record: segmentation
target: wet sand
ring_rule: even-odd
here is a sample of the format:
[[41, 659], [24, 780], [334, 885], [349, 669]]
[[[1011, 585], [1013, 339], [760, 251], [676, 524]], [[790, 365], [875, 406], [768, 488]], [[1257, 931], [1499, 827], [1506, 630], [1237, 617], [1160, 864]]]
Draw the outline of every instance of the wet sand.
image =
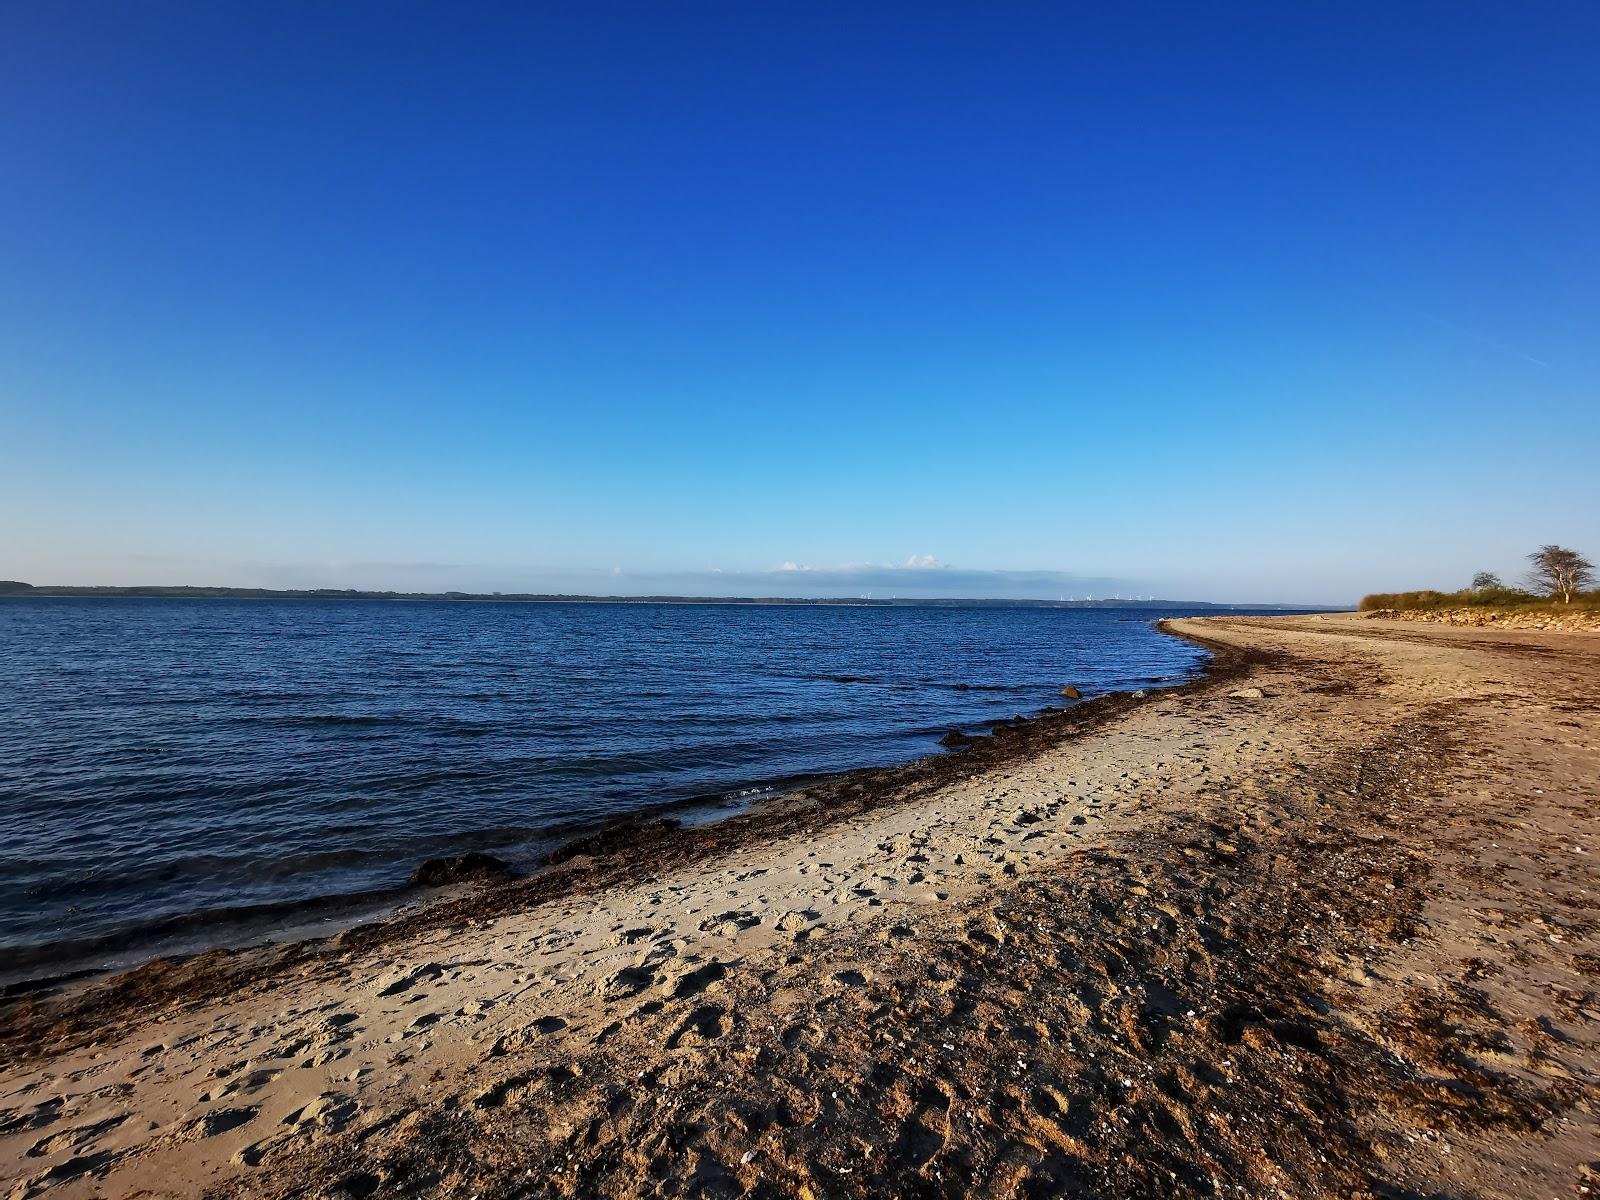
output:
[[0, 1177], [13, 1195], [522, 1196], [1572, 1196], [1600, 1186], [1600, 923], [1600, 637], [1405, 625], [1345, 616], [1172, 621], [1218, 650], [1209, 678], [1176, 691], [1098, 701], [1012, 728], [968, 751], [892, 771], [859, 773], [710, 829], [628, 831], [534, 879], [465, 894], [329, 941], [206, 956], [11, 999], [0, 1022]]

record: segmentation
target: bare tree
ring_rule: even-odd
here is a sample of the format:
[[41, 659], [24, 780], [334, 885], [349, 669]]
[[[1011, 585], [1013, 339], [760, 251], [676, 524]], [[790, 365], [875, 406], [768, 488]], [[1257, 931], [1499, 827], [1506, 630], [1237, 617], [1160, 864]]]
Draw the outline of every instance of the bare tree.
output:
[[1569, 602], [1574, 594], [1594, 582], [1594, 565], [1575, 550], [1549, 543], [1527, 557], [1532, 565], [1531, 582], [1534, 587], [1547, 593], [1553, 598], [1559, 597], [1563, 603]]
[[1469, 590], [1482, 591], [1501, 588], [1502, 582], [1496, 573], [1486, 571], [1478, 571], [1472, 578]]

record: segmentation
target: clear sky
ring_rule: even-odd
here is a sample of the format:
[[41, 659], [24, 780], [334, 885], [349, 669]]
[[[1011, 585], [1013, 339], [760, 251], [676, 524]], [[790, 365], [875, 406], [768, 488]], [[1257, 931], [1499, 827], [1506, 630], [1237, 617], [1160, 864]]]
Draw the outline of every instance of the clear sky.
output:
[[1600, 556], [1600, 4], [1554, 2], [1103, 4], [117, 3], [4, 3], [0, 27], [0, 578], [66, 583], [136, 582], [721, 593], [1067, 594], [1116, 591], [1223, 600], [1345, 602], [1370, 589], [1461, 585], [1479, 567], [1514, 574], [1526, 550], [1556, 540]]

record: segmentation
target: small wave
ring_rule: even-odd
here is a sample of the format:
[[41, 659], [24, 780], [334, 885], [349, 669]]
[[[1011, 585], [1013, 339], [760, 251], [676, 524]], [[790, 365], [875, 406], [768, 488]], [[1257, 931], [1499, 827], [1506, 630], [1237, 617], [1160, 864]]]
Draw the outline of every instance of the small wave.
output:
[[182, 858], [142, 863], [128, 863], [46, 875], [39, 868], [23, 893], [35, 901], [101, 896], [115, 892], [128, 894], [175, 885], [191, 886], [218, 881], [231, 881], [244, 885], [292, 879], [299, 875], [339, 870], [382, 861], [386, 856], [381, 850], [354, 846], [342, 849], [298, 852], [273, 856], [261, 851], [232, 854], [198, 854]]
[[725, 792], [720, 797], [724, 802], [739, 804], [749, 804], [761, 799], [772, 798], [782, 794], [782, 790], [775, 786], [766, 784], [733, 789]]
[[194, 949], [215, 944], [241, 945], [249, 936], [282, 932], [289, 918], [307, 922], [364, 906], [393, 900], [404, 894], [399, 887], [369, 889], [333, 895], [213, 907], [188, 912], [160, 914], [128, 922], [108, 932], [82, 937], [67, 937], [40, 944], [7, 946], [5, 950], [5, 976], [25, 977], [43, 967], [81, 966], [86, 960], [105, 959], [88, 970], [114, 965], [132, 950], [139, 959], [156, 950], [164, 940], [195, 937]]
[[272, 718], [271, 723], [285, 727], [356, 726], [378, 726], [403, 723], [401, 718], [373, 715], [321, 714], [306, 714]]

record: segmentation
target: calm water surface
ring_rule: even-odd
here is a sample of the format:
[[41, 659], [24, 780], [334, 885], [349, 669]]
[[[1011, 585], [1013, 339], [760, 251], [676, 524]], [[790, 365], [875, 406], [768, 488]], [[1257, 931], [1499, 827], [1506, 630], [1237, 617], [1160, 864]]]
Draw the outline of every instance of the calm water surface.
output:
[[936, 751], [939, 734], [1046, 707], [1070, 681], [1087, 695], [1180, 680], [1199, 665], [1201, 651], [1151, 628], [1160, 613], [1066, 609], [796, 607], [119, 599], [0, 600], [0, 948], [17, 949], [144, 933], [171, 919], [396, 887], [422, 858], [479, 847], [528, 863], [556, 839], [607, 817], [703, 796], [714, 809], [808, 775], [903, 761]]

